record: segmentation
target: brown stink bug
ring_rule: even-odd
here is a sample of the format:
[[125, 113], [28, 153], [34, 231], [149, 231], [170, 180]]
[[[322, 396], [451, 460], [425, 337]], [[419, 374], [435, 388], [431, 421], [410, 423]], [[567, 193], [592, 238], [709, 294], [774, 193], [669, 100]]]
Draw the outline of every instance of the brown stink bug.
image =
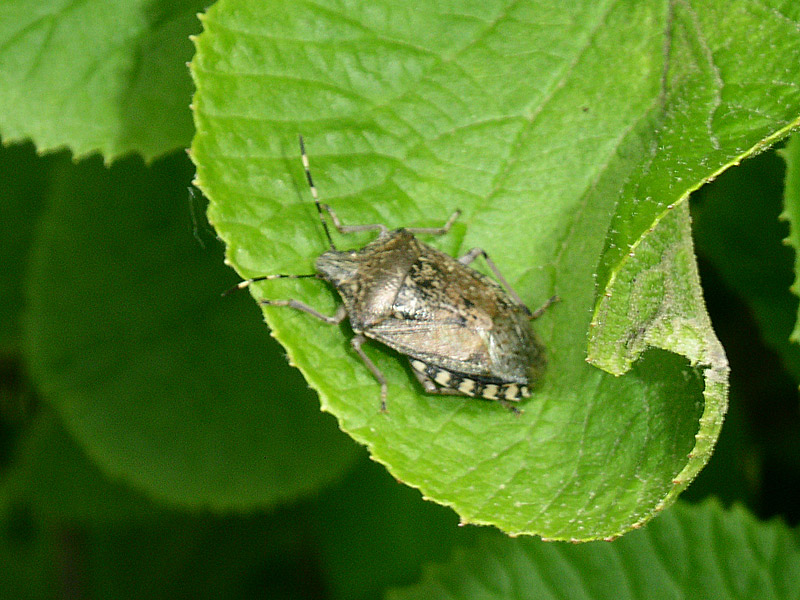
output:
[[[260, 300], [263, 305], [286, 306], [305, 312], [330, 324], [338, 324], [347, 317], [355, 334], [351, 341], [353, 348], [381, 386], [381, 411], [386, 411], [387, 384], [384, 375], [361, 348], [367, 337], [374, 339], [409, 357], [412, 371], [428, 393], [463, 395], [507, 402], [530, 396], [530, 386], [540, 376], [545, 364], [543, 347], [530, 325], [556, 297], [534, 312], [530, 311], [482, 249], [476, 247], [458, 260], [419, 241], [414, 235], [444, 235], [461, 213], [457, 209], [443, 226], [435, 228], [403, 228], [392, 230], [381, 224], [343, 226], [332, 207], [320, 203], [301, 135], [300, 146], [305, 174], [330, 248], [315, 260], [316, 273], [307, 275], [269, 275], [245, 280], [233, 289], [241, 289], [257, 281], [284, 278], [316, 278], [325, 280], [335, 287], [343, 302], [333, 316], [328, 316], [297, 300]], [[343, 234], [373, 230], [379, 231], [378, 237], [359, 250], [339, 251], [333, 243], [323, 209], [327, 212], [336, 229]], [[500, 284], [469, 266], [478, 256], [482, 256]]]

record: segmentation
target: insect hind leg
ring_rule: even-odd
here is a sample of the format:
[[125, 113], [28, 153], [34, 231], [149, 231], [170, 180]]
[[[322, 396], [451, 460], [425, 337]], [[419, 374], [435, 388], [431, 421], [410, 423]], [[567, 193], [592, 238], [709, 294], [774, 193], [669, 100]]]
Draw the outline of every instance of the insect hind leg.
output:
[[550, 298], [542, 305], [537, 309], [531, 313], [530, 318], [533, 320], [538, 318], [553, 304], [560, 301], [562, 299], [557, 295], [555, 295]]

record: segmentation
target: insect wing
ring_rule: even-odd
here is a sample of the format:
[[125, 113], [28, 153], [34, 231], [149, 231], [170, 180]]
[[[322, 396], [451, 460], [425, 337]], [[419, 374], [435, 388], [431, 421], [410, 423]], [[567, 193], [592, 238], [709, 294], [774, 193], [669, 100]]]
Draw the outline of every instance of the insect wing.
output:
[[440, 321], [426, 321], [397, 318], [389, 318], [365, 330], [364, 334], [410, 357], [419, 359], [429, 364], [438, 365], [453, 371], [488, 376], [491, 372], [491, 365], [485, 342], [478, 333], [457, 323], [444, 323]]

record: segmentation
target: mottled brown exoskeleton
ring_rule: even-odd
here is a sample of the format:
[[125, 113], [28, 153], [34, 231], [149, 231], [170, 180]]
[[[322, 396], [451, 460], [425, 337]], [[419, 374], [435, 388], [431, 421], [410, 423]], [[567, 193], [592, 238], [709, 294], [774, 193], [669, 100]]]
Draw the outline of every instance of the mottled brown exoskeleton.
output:
[[[384, 375], [361, 348], [366, 338], [374, 339], [409, 357], [413, 372], [427, 392], [470, 396], [503, 401], [517, 401], [530, 395], [530, 386], [540, 375], [545, 365], [543, 347], [530, 324], [557, 298], [552, 298], [539, 310], [531, 312], [510, 286], [483, 250], [476, 247], [458, 260], [419, 241], [415, 234], [445, 235], [461, 213], [457, 210], [442, 227], [434, 228], [403, 228], [392, 230], [381, 224], [349, 226], [342, 225], [333, 209], [319, 202], [301, 135], [300, 140], [301, 155], [309, 187], [330, 246], [315, 262], [317, 273], [306, 275], [269, 275], [242, 281], [235, 289], [243, 288], [254, 282], [271, 279], [312, 277], [328, 281], [336, 288], [343, 302], [333, 316], [323, 315], [311, 306], [296, 300], [260, 300], [263, 305], [286, 306], [303, 311], [330, 324], [338, 324], [347, 317], [355, 334], [351, 341], [352, 346], [381, 386], [381, 410], [386, 411], [387, 384]], [[322, 209], [327, 212], [337, 230], [343, 234], [372, 230], [379, 231], [378, 237], [361, 249], [345, 251], [336, 250]], [[483, 257], [500, 284], [467, 266], [479, 256]]]

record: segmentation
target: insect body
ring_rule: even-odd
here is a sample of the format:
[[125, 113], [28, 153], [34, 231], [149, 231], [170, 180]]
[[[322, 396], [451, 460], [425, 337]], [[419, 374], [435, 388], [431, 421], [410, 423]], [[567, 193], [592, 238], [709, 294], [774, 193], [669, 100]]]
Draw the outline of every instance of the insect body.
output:
[[[415, 234], [446, 234], [460, 213], [456, 211], [442, 227], [389, 229], [383, 225], [344, 226], [330, 207], [319, 202], [301, 137], [300, 142], [305, 173], [330, 246], [315, 262], [317, 273], [310, 275], [271, 275], [243, 281], [236, 288], [243, 288], [255, 281], [285, 277], [315, 277], [331, 282], [344, 302], [333, 316], [322, 315], [314, 308], [296, 300], [260, 300], [265, 305], [287, 306], [303, 311], [334, 325], [348, 317], [355, 335], [350, 343], [381, 386], [381, 410], [386, 410], [387, 385], [385, 377], [361, 347], [366, 338], [374, 339], [409, 357], [412, 370], [427, 392], [481, 397], [493, 400], [516, 401], [530, 395], [530, 385], [539, 377], [545, 366], [543, 347], [530, 325], [555, 298], [533, 314], [512, 289], [483, 250], [476, 248], [457, 260], [419, 241]], [[338, 251], [333, 244], [322, 208], [326, 210], [339, 233], [378, 230], [379, 236], [360, 250]], [[467, 265], [482, 255], [502, 286]]]

